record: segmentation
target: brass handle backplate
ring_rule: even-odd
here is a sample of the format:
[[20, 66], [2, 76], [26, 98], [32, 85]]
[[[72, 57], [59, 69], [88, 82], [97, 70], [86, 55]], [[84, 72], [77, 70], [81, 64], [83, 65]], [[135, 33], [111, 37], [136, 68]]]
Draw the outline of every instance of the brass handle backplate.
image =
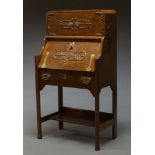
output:
[[90, 77], [81, 77], [81, 82], [84, 84], [89, 84], [91, 82], [92, 78]]
[[45, 74], [41, 74], [41, 79], [44, 80], [48, 80], [51, 76], [51, 74], [43, 73]]

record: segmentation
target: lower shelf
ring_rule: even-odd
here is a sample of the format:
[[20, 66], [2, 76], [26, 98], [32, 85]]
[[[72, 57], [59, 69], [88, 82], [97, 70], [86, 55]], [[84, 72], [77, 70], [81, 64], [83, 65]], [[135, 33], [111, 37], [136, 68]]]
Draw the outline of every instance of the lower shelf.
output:
[[[44, 122], [48, 120], [52, 120], [61, 121], [65, 122], [78, 124], [87, 126], [94, 127], [95, 125], [95, 120], [94, 122], [95, 117], [95, 113], [96, 112], [87, 110], [71, 108], [67, 107], [63, 107], [62, 111], [53, 113], [49, 115], [42, 117], [42, 122]], [[100, 112], [100, 128], [105, 128], [110, 126], [113, 125], [113, 120], [114, 122], [113, 116], [112, 114], [103, 112]]]

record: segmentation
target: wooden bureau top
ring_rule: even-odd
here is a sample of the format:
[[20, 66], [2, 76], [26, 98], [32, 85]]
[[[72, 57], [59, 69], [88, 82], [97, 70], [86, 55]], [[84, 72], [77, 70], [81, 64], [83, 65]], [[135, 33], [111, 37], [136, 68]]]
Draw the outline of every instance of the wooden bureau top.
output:
[[55, 12], [53, 13], [58, 12], [70, 12], [68, 13], [77, 12], [100, 12], [100, 11], [105, 13], [106, 14], [110, 14], [108, 13], [112, 14], [116, 14], [117, 13], [116, 10], [110, 9], [106, 10], [100, 9], [92, 9], [88, 10], [51, 10], [46, 13], [48, 14], [52, 13]]
[[103, 36], [105, 33], [105, 16], [108, 14], [116, 14], [116, 11], [114, 10], [63, 10], [59, 11], [50, 11], [47, 13], [46, 20], [46, 34], [49, 35], [53, 36], [57, 35], [76, 36]]

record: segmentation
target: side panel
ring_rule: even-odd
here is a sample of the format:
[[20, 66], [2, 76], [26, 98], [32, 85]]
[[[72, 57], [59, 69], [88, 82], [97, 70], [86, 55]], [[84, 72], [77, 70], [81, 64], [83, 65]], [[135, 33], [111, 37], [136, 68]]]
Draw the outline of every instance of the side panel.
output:
[[103, 47], [102, 56], [101, 54], [101, 59], [97, 60], [96, 63], [96, 69], [98, 81], [98, 86], [100, 89], [107, 86], [112, 86], [110, 87], [116, 88], [117, 86], [117, 38], [116, 40], [117, 34], [116, 35], [117, 30], [116, 19], [116, 14], [111, 14], [107, 15], [106, 14], [105, 25], [106, 23], [106, 28], [105, 41]]

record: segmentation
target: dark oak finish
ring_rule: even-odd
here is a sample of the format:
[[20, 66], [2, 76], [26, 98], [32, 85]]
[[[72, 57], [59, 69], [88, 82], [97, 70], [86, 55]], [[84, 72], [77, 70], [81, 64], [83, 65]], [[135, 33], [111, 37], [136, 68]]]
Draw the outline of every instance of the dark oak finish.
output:
[[[79, 109], [72, 108], [68, 107], [63, 107], [61, 111], [50, 114], [47, 116], [42, 117], [42, 120], [40, 121], [44, 122], [48, 120], [54, 120], [66, 122], [71, 123], [75, 123], [81, 125], [85, 125], [89, 127], [94, 127], [96, 126], [94, 121], [95, 113], [94, 111]], [[98, 122], [99, 127], [100, 129], [105, 128], [113, 124], [114, 121], [113, 118], [112, 114], [103, 112], [100, 112], [100, 122]]]
[[[96, 151], [100, 150], [100, 130], [112, 126], [112, 137], [113, 139], [117, 137], [117, 41], [116, 11], [113, 10], [66, 10], [62, 11], [48, 11], [46, 19], [46, 34], [42, 50], [41, 55], [35, 56], [35, 67], [36, 89], [37, 122], [37, 129], [38, 133], [37, 136], [40, 140], [42, 137], [42, 123], [51, 120], [57, 120], [59, 129], [63, 129], [63, 122], [74, 123], [81, 125], [85, 125], [89, 127], [93, 127], [95, 131], [95, 149]], [[63, 102], [63, 87], [72, 87], [84, 89], [88, 89], [95, 98], [94, 111], [64, 107]], [[54, 85], [58, 86], [58, 111], [45, 116], [41, 116], [40, 91], [47, 85]], [[112, 113], [100, 112], [100, 105], [99, 98], [101, 89], [110, 85], [112, 92]]]
[[113, 125], [112, 126], [112, 137], [114, 140], [117, 136], [117, 92], [116, 87], [114, 91], [113, 89], [113, 95], [112, 99], [113, 105], [112, 106], [112, 110], [114, 121]]
[[37, 114], [37, 127], [38, 131], [37, 135], [38, 139], [42, 139], [42, 134], [41, 119], [41, 113], [40, 98], [40, 87], [39, 89], [40, 85], [40, 82], [38, 74], [38, 68], [37, 67], [39, 66], [37, 66], [40, 60], [40, 56], [35, 56], [35, 71], [36, 85], [36, 100]]
[[100, 150], [100, 137], [99, 139], [100, 135], [99, 137], [100, 131], [99, 125], [100, 121], [100, 117], [99, 106], [99, 94], [98, 92], [95, 96], [95, 149], [96, 151]]
[[[58, 108], [59, 112], [61, 112], [63, 108], [63, 87], [62, 86], [58, 86]], [[59, 129], [63, 129], [63, 121], [59, 121]]]

